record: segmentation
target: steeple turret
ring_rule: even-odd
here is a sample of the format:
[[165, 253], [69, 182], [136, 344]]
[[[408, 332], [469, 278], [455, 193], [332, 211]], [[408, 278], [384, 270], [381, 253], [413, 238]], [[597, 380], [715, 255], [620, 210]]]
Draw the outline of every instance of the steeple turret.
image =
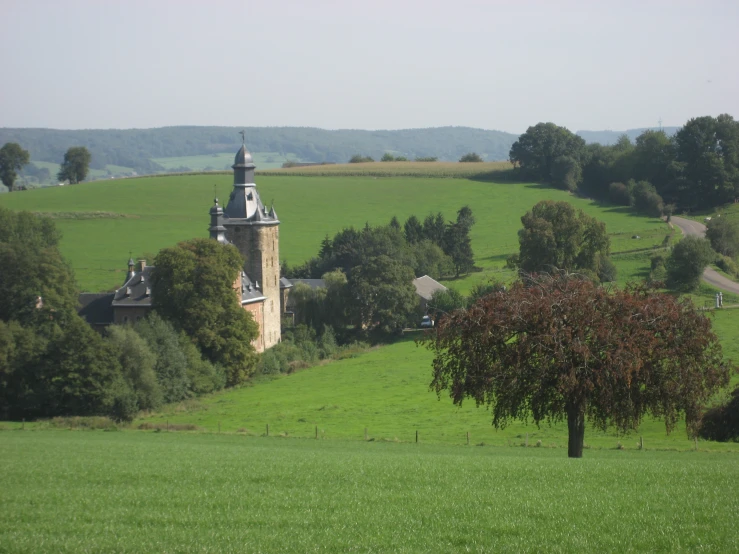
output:
[[242, 145], [235, 157], [234, 163], [232, 167], [234, 170], [234, 185], [238, 185], [251, 184], [253, 187], [254, 179], [254, 171], [256, 167], [254, 163], [251, 155], [245, 147], [244, 139], [245, 135], [244, 131], [241, 131], [242, 139]]
[[223, 224], [223, 216], [224, 212], [218, 202], [217, 196], [214, 200], [214, 205], [209, 211], [211, 218], [211, 223], [209, 228], [210, 238], [226, 245], [228, 242], [225, 235], [226, 229]]

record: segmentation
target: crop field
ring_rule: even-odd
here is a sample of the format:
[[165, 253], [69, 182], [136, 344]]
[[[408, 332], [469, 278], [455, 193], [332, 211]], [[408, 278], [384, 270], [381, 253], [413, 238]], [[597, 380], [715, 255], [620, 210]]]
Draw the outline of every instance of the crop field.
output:
[[739, 511], [739, 494], [733, 484], [739, 477], [737, 453], [588, 451], [582, 460], [568, 460], [560, 450], [426, 445], [243, 437], [233, 435], [138, 432], [0, 431], [0, 550], [7, 552], [323, 552], [695, 552], [731, 552], [739, 548], [734, 519]]
[[500, 177], [508, 176], [513, 165], [506, 161], [470, 163], [446, 162], [412, 162], [374, 162], [350, 164], [332, 164], [303, 167], [285, 168], [278, 171], [258, 172], [259, 176], [286, 175], [294, 176], [355, 177], [414, 177], [453, 178], [487, 180], [501, 180]]
[[[231, 166], [234, 162], [234, 153], [220, 153], [192, 156], [153, 158], [152, 161], [156, 162], [168, 170], [183, 167], [187, 167], [194, 171], [200, 171], [209, 168], [216, 170], [226, 170], [231, 171]], [[285, 161], [302, 161], [299, 157], [294, 154], [283, 154], [276, 152], [252, 152], [251, 154], [258, 169], [269, 169], [280, 168]]]
[[[430, 213], [440, 211], [451, 220], [462, 205], [471, 205], [477, 221], [471, 235], [477, 265], [484, 270], [447, 283], [465, 294], [476, 284], [494, 278], [509, 278], [511, 273], [504, 269], [506, 257], [518, 250], [517, 234], [521, 216], [541, 199], [566, 200], [605, 222], [612, 236], [614, 252], [628, 252], [660, 245], [670, 230], [659, 220], [635, 215], [622, 208], [598, 204], [543, 185], [489, 182], [452, 178], [392, 177], [305, 177], [277, 174], [257, 179], [261, 198], [269, 205], [273, 200], [280, 219], [280, 257], [292, 265], [300, 263], [317, 253], [321, 240], [348, 226], [362, 227], [366, 221], [373, 225], [387, 223], [395, 214], [401, 222], [413, 213], [421, 218]], [[151, 177], [99, 182], [0, 195], [0, 206], [52, 214], [61, 212], [67, 215], [56, 222], [63, 233], [61, 248], [75, 271], [81, 288], [88, 291], [106, 290], [119, 286], [124, 276], [129, 255], [152, 257], [159, 249], [189, 238], [206, 236], [215, 184], [220, 198], [227, 199], [233, 179], [229, 174], [201, 174]], [[649, 256], [641, 256], [638, 262], [624, 265], [619, 276], [620, 283], [641, 275], [649, 268]], [[88, 212], [108, 213], [110, 217], [89, 218]], [[462, 167], [476, 164], [455, 164]]]

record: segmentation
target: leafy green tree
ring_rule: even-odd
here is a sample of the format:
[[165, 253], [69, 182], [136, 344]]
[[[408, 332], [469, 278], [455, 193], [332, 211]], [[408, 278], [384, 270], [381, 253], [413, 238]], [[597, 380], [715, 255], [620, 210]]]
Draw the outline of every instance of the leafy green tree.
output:
[[382, 157], [380, 161], [383, 162], [390, 162], [395, 161], [395, 157], [390, 153], [386, 152]]
[[609, 254], [610, 241], [606, 232], [605, 224], [587, 215], [566, 202], [541, 201], [522, 217], [523, 228], [519, 232], [519, 264], [521, 269], [529, 273], [540, 272], [550, 272], [556, 268], [570, 272], [585, 271], [597, 274], [599, 270], [599, 262]]
[[434, 320], [438, 322], [440, 318], [452, 313], [457, 310], [467, 308], [467, 299], [460, 293], [453, 289], [442, 289], [435, 291], [432, 295], [431, 299], [427, 304], [427, 311], [432, 315]]
[[435, 279], [439, 279], [454, 272], [454, 264], [452, 260], [440, 247], [428, 240], [423, 240], [411, 246], [414, 262], [413, 267], [415, 275], [419, 277], [425, 275], [427, 275]]
[[674, 144], [664, 131], [647, 130], [637, 138], [633, 156], [634, 160], [633, 167], [633, 174], [628, 177], [638, 180], [643, 180], [652, 183], [660, 194], [674, 200], [675, 191], [670, 188], [676, 153]]
[[478, 154], [473, 152], [463, 155], [459, 160], [459, 162], [463, 163], [476, 162], [481, 162], [483, 161], [482, 157]]
[[739, 255], [739, 221], [733, 221], [724, 217], [713, 217], [707, 226], [706, 237], [715, 251], [723, 255], [735, 258]]
[[429, 214], [424, 220], [423, 227], [423, 231], [425, 238], [438, 245], [443, 247], [446, 227], [446, 223], [442, 213], [438, 212], [437, 214]]
[[434, 354], [432, 387], [439, 395], [446, 390], [457, 406], [467, 398], [491, 408], [493, 426], [503, 428], [511, 421], [533, 419], [534, 423], [568, 421], [568, 457], [579, 458], [583, 455], [585, 421], [589, 419], [598, 430], [614, 427], [623, 433], [637, 428], [646, 414], [663, 419], [668, 433], [684, 415], [689, 433], [695, 433], [703, 404], [729, 382], [730, 370], [723, 362], [720, 341], [711, 329], [711, 321], [688, 300], [643, 289], [608, 290], [583, 279], [557, 274], [514, 284], [507, 292], [485, 296], [466, 311], [456, 311], [441, 320], [426, 344]]
[[630, 193], [633, 207], [638, 211], [652, 217], [659, 217], [663, 214], [664, 208], [664, 204], [662, 198], [657, 192], [654, 186], [647, 181], [640, 181], [635, 183], [632, 179], [629, 184]]
[[496, 280], [490, 282], [477, 284], [471, 290], [468, 303], [472, 304], [476, 302], [480, 299], [491, 294], [500, 292], [504, 292], [508, 289], [503, 283]]
[[369, 156], [363, 156], [359, 154], [354, 155], [350, 158], [349, 163], [361, 163], [374, 162], [373, 158]]
[[5, 144], [0, 149], [0, 180], [8, 189], [11, 193], [15, 188], [15, 183], [17, 176], [17, 171], [20, 171], [29, 161], [30, 157], [28, 151], [24, 150], [18, 143], [10, 142]]
[[705, 208], [732, 201], [739, 196], [739, 123], [726, 113], [715, 118], [709, 116], [690, 119], [675, 135], [676, 159], [681, 170], [678, 182], [679, 192], [678, 205], [691, 208]]
[[190, 391], [196, 395], [207, 394], [222, 389], [226, 384], [226, 374], [222, 367], [203, 358], [200, 352], [187, 335], [182, 331], [179, 336], [179, 343], [180, 349], [185, 356], [187, 367], [187, 377]]
[[564, 155], [556, 158], [552, 165], [551, 176], [552, 184], [558, 188], [569, 191], [575, 191], [582, 180], [582, 170], [578, 161], [571, 156]]
[[233, 287], [243, 266], [243, 260], [236, 247], [205, 239], [193, 239], [160, 251], [155, 260], [155, 269], [152, 274], [153, 308], [163, 317], [190, 336], [203, 355], [213, 363], [222, 365], [227, 372], [229, 386], [242, 382], [254, 372], [256, 361], [255, 352], [251, 342], [257, 338], [259, 330], [251, 315], [242, 308]]
[[370, 329], [389, 334], [399, 333], [414, 316], [418, 303], [418, 299], [412, 282], [414, 278], [412, 270], [398, 261], [385, 255], [380, 255], [366, 260], [363, 264], [353, 269], [348, 283], [356, 321]]
[[424, 157], [416, 157], [414, 161], [419, 162], [434, 162], [438, 161], [438, 157], [431, 156], [428, 156]]
[[674, 246], [666, 264], [668, 286], [676, 290], [685, 291], [691, 291], [697, 288], [705, 268], [716, 256], [708, 240], [694, 236], [687, 236]]
[[585, 147], [585, 141], [565, 128], [551, 123], [540, 123], [527, 129], [512, 146], [509, 155], [510, 161], [530, 178], [543, 180], [548, 182], [553, 179], [553, 170], [555, 166], [555, 160], [562, 156], [570, 157], [579, 163], [584, 153]]
[[610, 202], [617, 205], [626, 206], [632, 205], [633, 201], [629, 187], [623, 183], [618, 182], [614, 182], [609, 184], [609, 198]]
[[158, 382], [155, 367], [157, 363], [157, 357], [148, 344], [131, 326], [125, 326], [113, 325], [107, 329], [108, 338], [118, 357], [122, 374], [129, 388], [134, 392], [136, 401], [134, 406], [138, 410], [153, 410], [159, 408], [163, 402], [162, 388]]
[[67, 180], [72, 184], [76, 184], [84, 180], [87, 176], [91, 159], [90, 152], [84, 147], [71, 147], [66, 152], [58, 174], [58, 180], [63, 181]]
[[167, 403], [180, 401], [188, 396], [189, 384], [187, 373], [187, 360], [180, 346], [179, 334], [172, 324], [161, 317], [155, 311], [146, 318], [137, 322], [134, 330], [145, 340], [155, 357], [153, 369], [158, 381], [163, 399]]
[[474, 268], [474, 257], [471, 245], [471, 240], [469, 236], [469, 229], [464, 223], [450, 223], [446, 228], [444, 240], [444, 251], [452, 260], [456, 278], [464, 273], [468, 273]]

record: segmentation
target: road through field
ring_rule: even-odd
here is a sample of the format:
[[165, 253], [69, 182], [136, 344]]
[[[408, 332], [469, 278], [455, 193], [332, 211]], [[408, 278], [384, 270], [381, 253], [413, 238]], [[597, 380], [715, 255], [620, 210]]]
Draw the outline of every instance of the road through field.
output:
[[[730, 280], [709, 267], [704, 270], [703, 278], [707, 283], [727, 291], [739, 294], [739, 283]], [[706, 226], [699, 222], [679, 217], [672, 216], [670, 221], [680, 228], [684, 235], [691, 235], [705, 238]]]

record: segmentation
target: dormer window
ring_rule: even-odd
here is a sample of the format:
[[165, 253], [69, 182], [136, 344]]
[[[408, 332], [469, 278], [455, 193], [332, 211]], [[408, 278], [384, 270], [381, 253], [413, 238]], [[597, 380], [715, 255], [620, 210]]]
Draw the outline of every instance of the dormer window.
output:
[[151, 296], [151, 289], [148, 287], [147, 287], [145, 292], [146, 296]]
[[131, 287], [126, 287], [125, 295], [128, 296], [130, 296], [132, 292], [132, 291]]

